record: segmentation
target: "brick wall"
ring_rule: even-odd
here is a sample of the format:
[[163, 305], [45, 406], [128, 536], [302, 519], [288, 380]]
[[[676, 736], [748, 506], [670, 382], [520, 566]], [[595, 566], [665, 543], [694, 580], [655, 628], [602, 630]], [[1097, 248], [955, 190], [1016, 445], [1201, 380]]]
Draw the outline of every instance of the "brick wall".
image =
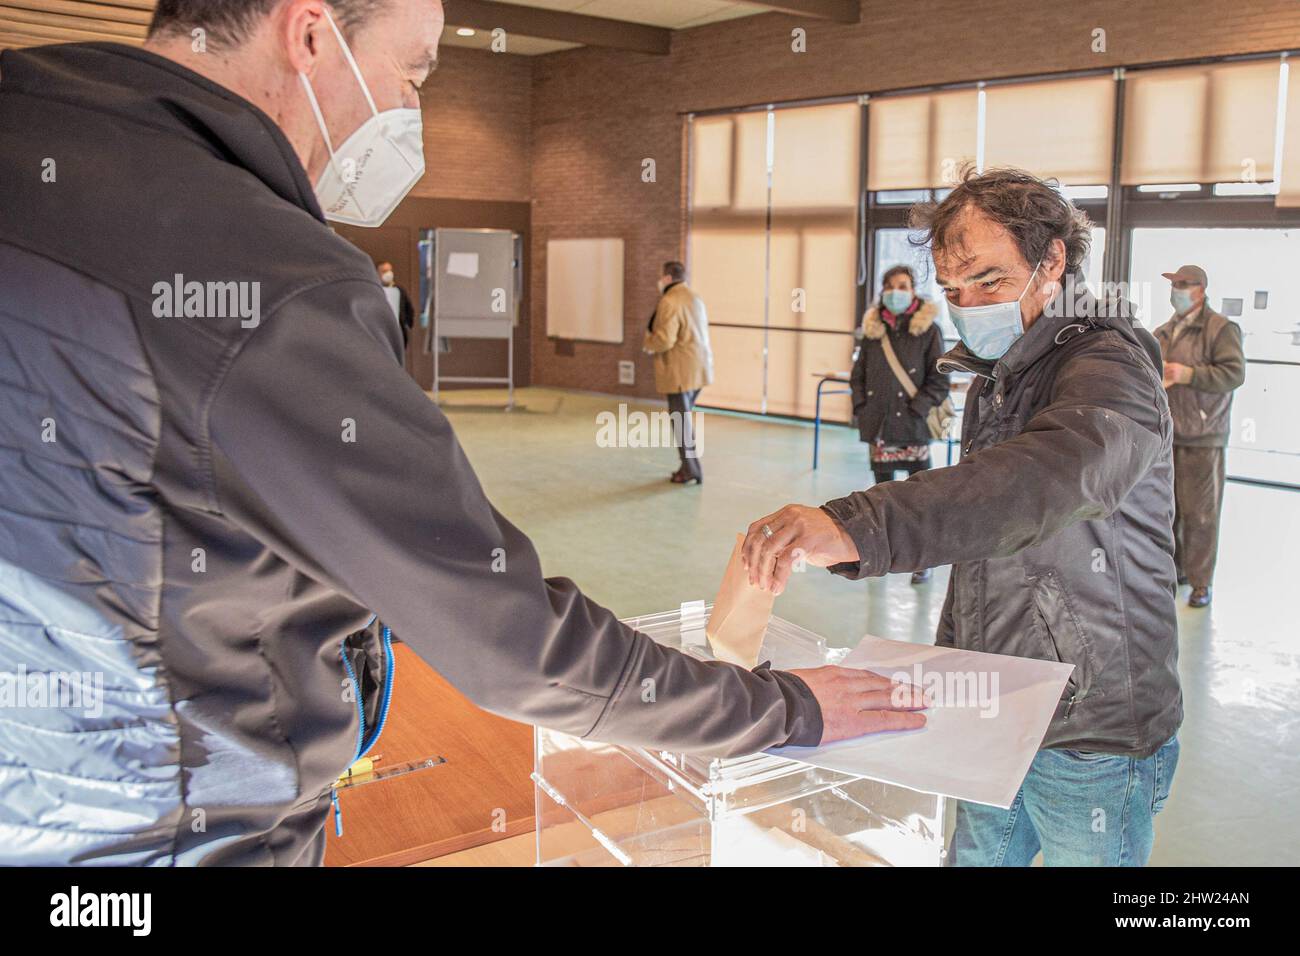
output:
[[[533, 383], [648, 396], [654, 394], [650, 360], [640, 353], [641, 334], [656, 300], [655, 281], [661, 261], [684, 254], [682, 112], [979, 79], [1300, 47], [1300, 2], [1278, 0], [864, 0], [863, 22], [849, 27], [773, 13], [679, 32], [667, 57], [583, 48], [533, 58], [531, 143]], [[561, 343], [545, 338], [545, 249], [548, 238], [622, 236], [625, 240], [625, 341], [621, 344]], [[631, 388], [617, 385], [617, 360], [635, 360], [638, 384]], [[790, 52], [790, 31], [798, 25], [807, 29], [807, 53]], [[641, 162], [647, 157], [656, 159], [657, 183], [641, 181]], [[1093, 29], [1105, 29], [1106, 52], [1093, 53]]]
[[491, 52], [444, 46], [440, 49], [438, 67], [426, 83], [422, 99], [427, 173], [411, 192], [413, 197], [476, 200], [527, 201], [530, 195], [530, 142], [532, 63], [528, 57], [500, 55]]

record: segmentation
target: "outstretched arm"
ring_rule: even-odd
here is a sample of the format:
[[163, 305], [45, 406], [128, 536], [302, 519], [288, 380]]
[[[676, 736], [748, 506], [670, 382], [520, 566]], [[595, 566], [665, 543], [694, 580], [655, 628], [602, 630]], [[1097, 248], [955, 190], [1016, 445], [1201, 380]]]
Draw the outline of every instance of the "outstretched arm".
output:
[[[809, 561], [854, 579], [1013, 554], [1046, 539], [1073, 522], [1109, 516], [1156, 460], [1162, 449], [1159, 379], [1131, 345], [1116, 336], [1065, 362], [1057, 378], [1050, 403], [1030, 419], [1021, 435], [967, 455], [957, 466], [919, 473], [906, 481], [885, 483], [826, 503], [819, 510], [793, 504], [753, 524], [744, 547], [752, 581], [766, 587], [783, 587], [796, 549]], [[775, 532], [770, 537], [761, 531], [764, 523]]]

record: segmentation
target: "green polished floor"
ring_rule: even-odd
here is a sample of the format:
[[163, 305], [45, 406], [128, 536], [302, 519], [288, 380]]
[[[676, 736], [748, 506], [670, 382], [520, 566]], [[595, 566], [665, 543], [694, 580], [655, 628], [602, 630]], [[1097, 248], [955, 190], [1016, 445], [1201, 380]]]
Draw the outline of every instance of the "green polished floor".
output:
[[[683, 601], [713, 598], [737, 531], [789, 501], [813, 504], [859, 489], [869, 482], [865, 451], [847, 427], [823, 429], [821, 469], [811, 471], [812, 427], [725, 413], [706, 414], [702, 442], [706, 480], [703, 486], [674, 486], [665, 479], [678, 463], [671, 448], [601, 448], [597, 442], [597, 413], [618, 410], [618, 398], [537, 388], [520, 390], [514, 411], [502, 412], [504, 392], [481, 390], [444, 393], [443, 406], [495, 506], [534, 540], [547, 574], [571, 577], [593, 598], [624, 616], [674, 609]], [[1263, 865], [1300, 863], [1300, 633], [1295, 549], [1300, 538], [1300, 494], [1229, 483], [1226, 495], [1215, 601], [1209, 610], [1189, 610], [1180, 592], [1181, 665], [1186, 716], [1173, 795], [1158, 819], [1153, 865]], [[927, 585], [913, 587], [905, 574], [855, 584], [813, 569], [795, 579], [776, 603], [776, 614], [821, 634], [834, 645], [854, 645], [863, 634], [930, 643], [948, 581], [946, 567]], [[630, 409], [663, 410], [663, 406], [630, 404]]]

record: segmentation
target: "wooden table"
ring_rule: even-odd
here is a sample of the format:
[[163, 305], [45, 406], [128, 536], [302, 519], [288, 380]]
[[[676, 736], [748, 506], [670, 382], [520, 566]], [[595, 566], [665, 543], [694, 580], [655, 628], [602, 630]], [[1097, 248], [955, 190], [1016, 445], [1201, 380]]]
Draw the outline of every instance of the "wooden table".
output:
[[436, 767], [340, 791], [344, 837], [334, 837], [332, 818], [327, 828], [326, 866], [379, 865], [409, 865], [532, 832], [534, 811], [532, 727], [483, 712], [405, 646], [394, 646], [396, 669], [394, 692], [387, 727], [373, 750], [382, 755], [379, 768], [439, 755], [448, 762]]

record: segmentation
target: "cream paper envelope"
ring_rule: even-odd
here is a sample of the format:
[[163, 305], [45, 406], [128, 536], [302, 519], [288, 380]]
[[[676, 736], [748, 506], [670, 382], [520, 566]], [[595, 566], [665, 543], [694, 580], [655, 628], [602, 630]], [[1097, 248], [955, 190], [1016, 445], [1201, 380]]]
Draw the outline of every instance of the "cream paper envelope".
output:
[[714, 655], [718, 659], [749, 668], [756, 666], [775, 598], [774, 593], [749, 585], [741, 554], [743, 534], [737, 534], [737, 539], [705, 630]]
[[936, 705], [926, 710], [927, 725], [919, 730], [873, 734], [812, 748], [782, 747], [769, 752], [822, 768], [849, 773], [918, 790], [1009, 809], [1043, 739], [1074, 665], [867, 637], [842, 663], [922, 686], [936, 695]]

